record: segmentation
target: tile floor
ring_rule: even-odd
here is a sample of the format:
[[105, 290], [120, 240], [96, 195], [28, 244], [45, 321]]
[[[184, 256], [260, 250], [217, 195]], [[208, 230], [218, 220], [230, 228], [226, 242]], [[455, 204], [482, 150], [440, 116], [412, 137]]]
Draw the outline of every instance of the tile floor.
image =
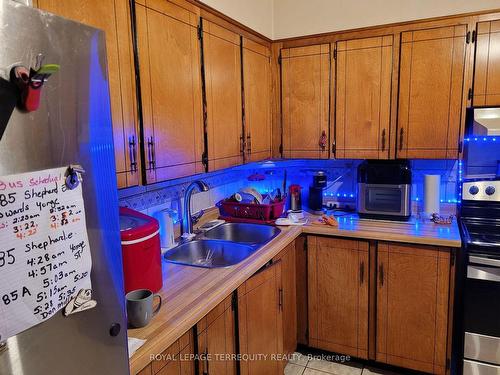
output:
[[330, 374], [339, 375], [403, 375], [392, 371], [378, 369], [358, 363], [353, 361], [349, 362], [339, 363], [316, 358], [309, 359], [309, 356], [299, 353], [295, 353], [287, 365], [284, 372], [285, 375], [326, 375]]

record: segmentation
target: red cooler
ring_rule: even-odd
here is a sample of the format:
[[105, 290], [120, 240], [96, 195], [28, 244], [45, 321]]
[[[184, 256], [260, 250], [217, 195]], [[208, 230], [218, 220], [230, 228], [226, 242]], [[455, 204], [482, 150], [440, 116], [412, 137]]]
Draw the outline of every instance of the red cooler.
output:
[[149, 289], [154, 292], [158, 292], [162, 286], [161, 252], [159, 234], [159, 222], [154, 218], [128, 208], [120, 207], [120, 228], [125, 289], [125, 293], [137, 289]]

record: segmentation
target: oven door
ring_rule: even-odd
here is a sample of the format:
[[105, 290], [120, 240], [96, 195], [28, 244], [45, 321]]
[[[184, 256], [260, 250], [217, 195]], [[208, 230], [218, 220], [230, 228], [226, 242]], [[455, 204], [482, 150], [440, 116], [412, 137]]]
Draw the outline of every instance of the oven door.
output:
[[410, 202], [410, 185], [371, 184], [359, 183], [358, 186], [359, 191], [358, 194], [358, 209], [359, 213], [405, 216], [411, 215]]
[[465, 286], [464, 317], [465, 338], [464, 343], [464, 375], [474, 374], [479, 375], [500, 374], [500, 259], [476, 255], [470, 255], [467, 270], [467, 277]]

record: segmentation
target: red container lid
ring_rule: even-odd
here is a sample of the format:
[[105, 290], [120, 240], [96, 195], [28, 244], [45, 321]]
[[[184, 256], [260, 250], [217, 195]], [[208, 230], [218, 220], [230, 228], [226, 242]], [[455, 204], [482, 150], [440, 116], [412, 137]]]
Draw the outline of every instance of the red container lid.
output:
[[125, 207], [120, 207], [119, 209], [120, 231], [121, 241], [129, 241], [138, 240], [156, 233], [159, 229], [159, 223], [155, 218], [141, 213], [135, 210]]

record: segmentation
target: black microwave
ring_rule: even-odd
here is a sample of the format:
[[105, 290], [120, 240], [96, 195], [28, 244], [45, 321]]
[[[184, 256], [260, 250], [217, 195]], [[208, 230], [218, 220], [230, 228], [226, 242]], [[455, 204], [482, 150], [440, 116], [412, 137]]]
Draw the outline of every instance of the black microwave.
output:
[[411, 191], [412, 175], [409, 161], [403, 160], [366, 160], [358, 166], [357, 177], [357, 205], [358, 213], [361, 218], [393, 220], [408, 221], [411, 216]]

